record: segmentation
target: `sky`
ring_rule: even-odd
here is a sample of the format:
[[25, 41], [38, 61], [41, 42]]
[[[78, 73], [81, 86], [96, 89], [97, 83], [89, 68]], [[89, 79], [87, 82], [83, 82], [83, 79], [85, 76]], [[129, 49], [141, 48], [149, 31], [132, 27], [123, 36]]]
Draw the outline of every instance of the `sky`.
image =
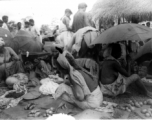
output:
[[[96, 1], [97, 0], [4, 0], [0, 1], [0, 17], [4, 16], [2, 15], [7, 15], [9, 16], [9, 20], [14, 20], [17, 22], [21, 20], [23, 18], [28, 17], [26, 16], [31, 16], [35, 21], [35, 23], [38, 27], [42, 25], [43, 24], [51, 24], [51, 20], [54, 18], [59, 19], [64, 15], [64, 10], [67, 8], [71, 9], [73, 13], [73, 14], [77, 12], [78, 6], [79, 3], [84, 2], [88, 5], [87, 10], [88, 11], [90, 11], [92, 9], [93, 5]], [[70, 17], [73, 18], [73, 16]]]

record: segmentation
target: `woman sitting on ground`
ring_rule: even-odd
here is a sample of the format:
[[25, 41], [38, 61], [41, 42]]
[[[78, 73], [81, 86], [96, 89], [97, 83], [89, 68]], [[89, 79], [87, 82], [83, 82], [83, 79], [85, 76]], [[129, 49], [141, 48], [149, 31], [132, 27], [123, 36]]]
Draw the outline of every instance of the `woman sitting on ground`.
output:
[[57, 65], [59, 70], [66, 75], [67, 73], [69, 76], [69, 85], [65, 83], [61, 84], [57, 90], [54, 96], [55, 99], [57, 99], [61, 97], [64, 100], [68, 102], [76, 104], [79, 108], [84, 109], [96, 108], [100, 106], [101, 105], [103, 100], [103, 96], [101, 91], [98, 85], [98, 80], [95, 78], [88, 72], [82, 68], [78, 66], [78, 65], [71, 54], [66, 51], [63, 52], [60, 50], [59, 49], [60, 53], [57, 59]]
[[[103, 55], [105, 59], [104, 60], [102, 65], [101, 76], [100, 81], [103, 94], [109, 95], [112, 96], [117, 96], [117, 95], [125, 93], [127, 88], [130, 84], [134, 82], [135, 84], [138, 88], [138, 92], [140, 92], [142, 94], [146, 95], [150, 97], [152, 97], [152, 94], [148, 91], [147, 90], [144, 86], [140, 78], [137, 74], [132, 74], [134, 75], [129, 76], [125, 69], [124, 70], [118, 60], [116, 60], [121, 54], [121, 47], [119, 51], [115, 51], [115, 50], [111, 48], [113, 48], [113, 46], [112, 44], [105, 48]], [[119, 45], [116, 47], [120, 47]], [[114, 54], [114, 50], [115, 52]]]
[[20, 72], [20, 73], [25, 71], [23, 69], [23, 68], [20, 61], [19, 60], [19, 56], [15, 53], [13, 49], [9, 47], [5, 47], [5, 43], [3, 39], [4, 38], [0, 38], [0, 80], [3, 79], [3, 80], [7, 78], [7, 77]]

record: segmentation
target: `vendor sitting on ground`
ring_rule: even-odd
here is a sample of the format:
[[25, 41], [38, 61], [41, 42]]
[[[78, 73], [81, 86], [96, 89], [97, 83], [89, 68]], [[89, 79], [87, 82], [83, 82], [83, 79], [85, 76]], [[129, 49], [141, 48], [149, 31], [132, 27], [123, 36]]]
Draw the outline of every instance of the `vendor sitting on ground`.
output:
[[96, 78], [95, 78], [88, 72], [82, 68], [78, 66], [78, 65], [71, 54], [66, 51], [64, 51], [61, 55], [60, 53], [57, 59], [57, 63], [58, 69], [64, 73], [65, 75], [68, 74], [69, 76], [69, 84], [66, 83], [60, 84], [59, 88], [56, 91], [54, 98], [57, 99], [61, 97], [64, 100], [68, 102], [73, 103], [82, 109], [88, 109], [95, 108], [99, 107], [102, 103], [103, 99], [103, 96], [101, 91], [98, 85], [98, 82]]
[[[132, 74], [134, 75], [129, 76], [125, 69], [123, 69], [119, 62], [115, 59], [119, 58], [120, 54], [121, 54], [121, 50], [120, 50], [116, 52], [116, 51], [112, 49], [113, 48], [113, 44], [111, 44], [106, 47], [108, 48], [105, 48], [103, 55], [105, 59], [104, 60], [102, 65], [101, 76], [101, 86], [103, 94], [109, 95], [112, 96], [117, 96], [117, 95], [125, 93], [127, 88], [130, 84], [134, 82], [135, 84], [138, 88], [138, 92], [141, 94], [148, 95], [146, 96], [152, 97], [152, 94], [146, 90], [146, 89], [141, 81], [139, 76], [136, 74]], [[120, 47], [119, 45], [116, 47]], [[115, 51], [115, 53], [113, 52]]]
[[19, 60], [19, 56], [15, 53], [13, 49], [9, 47], [5, 47], [5, 43], [3, 39], [4, 38], [0, 38], [0, 80], [7, 78], [7, 77], [20, 72], [24, 72], [23, 68], [20, 61], [17, 60]]

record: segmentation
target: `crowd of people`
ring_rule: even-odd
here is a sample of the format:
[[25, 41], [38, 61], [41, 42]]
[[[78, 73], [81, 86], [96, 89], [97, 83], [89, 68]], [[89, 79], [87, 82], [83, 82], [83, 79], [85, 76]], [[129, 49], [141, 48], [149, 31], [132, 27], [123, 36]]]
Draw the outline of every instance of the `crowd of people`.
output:
[[31, 19], [28, 21], [24, 21], [24, 23], [19, 22], [17, 23], [13, 22], [15, 21], [9, 21], [9, 17], [8, 16], [3, 16], [1, 21], [0, 19], [0, 27], [5, 29], [12, 33], [13, 38], [19, 30], [22, 30], [29, 31], [35, 36], [40, 36], [40, 34], [39, 30], [35, 27], [34, 21], [35, 20]]
[[[115, 51], [113, 45], [108, 45], [102, 49], [102, 54], [100, 55], [103, 59], [100, 70], [99, 63], [96, 61], [89, 58], [81, 59], [83, 58], [76, 59], [73, 57], [74, 49], [77, 51], [82, 47], [81, 43], [83, 35], [87, 31], [98, 32], [93, 21], [91, 19], [90, 15], [85, 12], [87, 8], [87, 4], [83, 3], [78, 5], [78, 10], [75, 14], [73, 18], [73, 23], [70, 27], [70, 23], [72, 12], [70, 9], [66, 9], [64, 14], [60, 21], [60, 25], [56, 29], [53, 34], [56, 36], [55, 41], [54, 48], [56, 52], [53, 54], [55, 67], [59, 74], [59, 76], [63, 78], [68, 75], [69, 79], [60, 83], [58, 88], [53, 96], [55, 100], [56, 99], [61, 98], [68, 102], [76, 104], [79, 107], [83, 109], [97, 108], [102, 104], [103, 100], [103, 95], [116, 96], [125, 93], [129, 85], [133, 83], [135, 84], [137, 88], [139, 93], [152, 97], [152, 94], [146, 89], [141, 80], [141, 78], [138, 74], [134, 74], [130, 75], [125, 69], [120, 62], [119, 59], [122, 55], [121, 48], [122, 47], [117, 45], [117, 50], [120, 47], [119, 51]], [[20, 60], [20, 57], [15, 53], [13, 49], [9, 47], [5, 47], [5, 43], [3, 39], [0, 39], [0, 73], [4, 73], [5, 71], [5, 79], [10, 76], [17, 73], [25, 73], [24, 67]], [[21, 22], [17, 23], [17, 31], [22, 30], [28, 31], [32, 33], [36, 37], [40, 37], [41, 35], [39, 31], [35, 28], [34, 21], [35, 20], [31, 19], [28, 21], [26, 21], [23, 28]], [[1, 27], [11, 32], [8, 23], [8, 16], [3, 16], [0, 22], [0, 27]], [[45, 78], [52, 73], [47, 63], [40, 62], [40, 68], [43, 68], [43, 72], [45, 72]], [[40, 81], [35, 75], [32, 70], [29, 74], [31, 81], [34, 80]], [[14, 84], [10, 78], [8, 83], [13, 85]], [[72, 49], [73, 42], [77, 44]], [[4, 78], [3, 74], [0, 74], [1, 79]], [[88, 68], [84, 67], [85, 62], [87, 65]], [[80, 64], [84, 60], [84, 65]], [[72, 38], [76, 38], [75, 42]], [[149, 27], [149, 24], [146, 25]]]

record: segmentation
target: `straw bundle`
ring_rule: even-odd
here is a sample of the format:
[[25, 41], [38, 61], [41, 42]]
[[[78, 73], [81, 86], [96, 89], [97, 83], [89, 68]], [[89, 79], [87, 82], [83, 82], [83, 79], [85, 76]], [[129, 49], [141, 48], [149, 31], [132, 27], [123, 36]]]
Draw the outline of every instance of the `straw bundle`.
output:
[[91, 14], [92, 12], [93, 20], [96, 20], [95, 21], [101, 18], [109, 19], [113, 18], [117, 17], [116, 16], [120, 18], [120, 17], [129, 18], [134, 16], [139, 18], [141, 20], [150, 20], [152, 19], [151, 14], [152, 16], [152, 0], [98, 0], [94, 5], [91, 11], [90, 10]]

